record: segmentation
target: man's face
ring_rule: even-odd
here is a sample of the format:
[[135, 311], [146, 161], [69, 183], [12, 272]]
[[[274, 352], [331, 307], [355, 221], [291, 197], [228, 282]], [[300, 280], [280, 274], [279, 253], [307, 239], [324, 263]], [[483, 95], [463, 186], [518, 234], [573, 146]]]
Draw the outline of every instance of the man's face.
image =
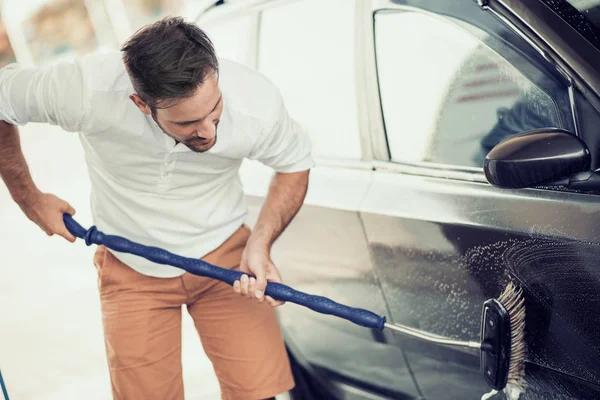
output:
[[206, 152], [215, 145], [217, 138], [217, 129], [223, 109], [223, 103], [222, 94], [218, 86], [218, 74], [211, 74], [197, 90], [193, 96], [183, 99], [173, 106], [168, 108], [153, 110], [152, 117], [165, 134], [196, 152]]

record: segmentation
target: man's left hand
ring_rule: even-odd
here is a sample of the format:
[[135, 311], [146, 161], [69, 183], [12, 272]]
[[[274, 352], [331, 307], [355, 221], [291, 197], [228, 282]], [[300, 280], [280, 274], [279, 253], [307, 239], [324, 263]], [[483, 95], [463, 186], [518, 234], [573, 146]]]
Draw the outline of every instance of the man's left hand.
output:
[[[252, 246], [250, 243], [245, 249], [241, 261], [240, 269], [244, 274], [240, 280], [235, 281], [233, 286], [236, 293], [256, 299], [261, 303], [266, 300], [271, 306], [276, 307], [284, 304], [284, 302], [276, 300], [269, 296], [264, 295], [267, 284], [267, 281], [274, 282], [283, 283], [279, 272], [270, 257], [269, 251], [261, 246]], [[251, 277], [247, 275], [252, 275], [257, 278]]]

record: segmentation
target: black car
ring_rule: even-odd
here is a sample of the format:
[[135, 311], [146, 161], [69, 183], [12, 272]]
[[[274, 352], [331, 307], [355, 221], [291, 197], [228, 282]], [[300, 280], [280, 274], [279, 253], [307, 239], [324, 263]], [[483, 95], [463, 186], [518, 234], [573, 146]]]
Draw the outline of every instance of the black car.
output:
[[[435, 334], [463, 340], [479, 340], [483, 301], [496, 297], [510, 281], [523, 288], [526, 304], [526, 390], [519, 399], [600, 399], [600, 197], [596, 171], [600, 160], [600, 0], [354, 0], [265, 1], [221, 2], [193, 17], [214, 39], [218, 53], [264, 72], [281, 90], [291, 114], [312, 134], [318, 166], [313, 170], [306, 205], [276, 244], [273, 255], [287, 285], [387, 316], [388, 320]], [[435, 345], [388, 331], [371, 330], [291, 304], [277, 309], [297, 378], [293, 399], [478, 399], [489, 390], [480, 370], [479, 352]], [[258, 164], [246, 163], [241, 171], [254, 219], [268, 184], [269, 171]]]

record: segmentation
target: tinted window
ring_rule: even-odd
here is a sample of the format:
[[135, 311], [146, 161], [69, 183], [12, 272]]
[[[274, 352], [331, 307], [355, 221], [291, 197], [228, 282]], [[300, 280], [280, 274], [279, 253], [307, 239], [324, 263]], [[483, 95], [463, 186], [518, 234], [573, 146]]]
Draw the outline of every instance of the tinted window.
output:
[[[501, 140], [515, 133], [543, 127], [564, 127], [555, 100], [540, 86], [557, 90], [558, 83], [536, 70], [523, 58], [506, 46], [492, 49], [487, 42], [493, 39], [476, 28], [425, 14], [413, 12], [379, 12], [375, 19], [376, 50], [381, 97], [387, 136], [392, 160], [398, 162], [426, 162], [471, 167], [481, 167], [486, 154]], [[527, 69], [528, 78], [520, 71]]]
[[562, 18], [597, 47], [600, 48], [600, 0], [542, 0], [550, 7]]
[[259, 69], [269, 77], [280, 89], [290, 113], [310, 134], [314, 145], [314, 154], [318, 156], [359, 159], [361, 154], [356, 105], [354, 35], [354, 0], [303, 0], [264, 10], [262, 14], [259, 53]]

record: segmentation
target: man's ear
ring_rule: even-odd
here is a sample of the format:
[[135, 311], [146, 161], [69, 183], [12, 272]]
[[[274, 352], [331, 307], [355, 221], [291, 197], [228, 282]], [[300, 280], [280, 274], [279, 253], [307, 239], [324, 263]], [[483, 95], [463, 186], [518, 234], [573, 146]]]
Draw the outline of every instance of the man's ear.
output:
[[144, 102], [138, 94], [134, 93], [129, 96], [129, 97], [132, 101], [144, 114], [149, 115], [151, 114], [151, 110], [149, 106]]

